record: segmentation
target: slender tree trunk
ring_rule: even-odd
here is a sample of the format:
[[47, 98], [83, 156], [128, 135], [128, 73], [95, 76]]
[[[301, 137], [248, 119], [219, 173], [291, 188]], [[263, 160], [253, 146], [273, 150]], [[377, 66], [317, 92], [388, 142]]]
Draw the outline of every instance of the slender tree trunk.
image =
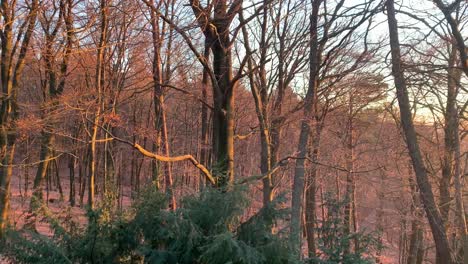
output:
[[[467, 224], [465, 206], [464, 208], [463, 192], [462, 194], [463, 187], [461, 179], [461, 166], [460, 137], [458, 131], [458, 121], [459, 123], [458, 115], [458, 111], [456, 108], [454, 114], [456, 115], [455, 119], [457, 120], [457, 127], [455, 137], [455, 155], [454, 184], [455, 188], [456, 216], [456, 220], [459, 231], [460, 239], [461, 244], [462, 244], [461, 248], [463, 248], [463, 256], [459, 256], [462, 258], [462, 263], [468, 264], [468, 229]], [[466, 156], [465, 167], [465, 171], [463, 175], [468, 175], [468, 156]]]
[[311, 40], [309, 58], [310, 56], [309, 83], [307, 93], [304, 102], [303, 120], [301, 122], [301, 127], [298, 145], [298, 158], [296, 162], [292, 191], [291, 227], [290, 236], [290, 243], [292, 254], [295, 258], [299, 259], [301, 255], [301, 224], [302, 206], [304, 187], [305, 162], [311, 126], [311, 120], [310, 119], [313, 115], [313, 106], [317, 96], [316, 92], [318, 87], [318, 79], [320, 63], [319, 59], [318, 38], [318, 18], [319, 8], [321, 4], [321, 0], [314, 0], [312, 3], [312, 12], [310, 18], [310, 28], [309, 33]]
[[[354, 164], [355, 157], [354, 152], [354, 135], [353, 104], [353, 100], [351, 92], [349, 94], [349, 104], [348, 121], [346, 137], [346, 155], [347, 163], [346, 165], [347, 169], [346, 180], [345, 201], [344, 216], [345, 236], [350, 236], [352, 232], [356, 232], [356, 227], [355, 194], [355, 189], [356, 181], [355, 183]], [[352, 244], [348, 243], [344, 250], [345, 256], [351, 252], [351, 245]], [[357, 240], [354, 240], [354, 250], [358, 250]]]
[[47, 132], [43, 131], [42, 134], [40, 156], [39, 155], [40, 162], [36, 174], [34, 181], [33, 188], [33, 193], [31, 199], [30, 207], [30, 211], [33, 212], [38, 209], [43, 202], [43, 194], [42, 183], [46, 176], [50, 160], [52, 157], [52, 153], [51, 149], [54, 141], [54, 136]]
[[80, 206], [84, 206], [84, 195], [86, 188], [86, 179], [88, 163], [88, 153], [89, 146], [87, 146], [85, 150], [84, 150], [82, 154], [82, 158], [79, 164], [79, 192]]
[[97, 153], [96, 146], [96, 142], [99, 126], [98, 127], [100, 112], [100, 102], [95, 113], [94, 123], [92, 127], [92, 134], [90, 146], [90, 151], [89, 164], [88, 162], [89, 167], [88, 174], [89, 172], [88, 193], [88, 205], [91, 210], [94, 209], [95, 203], [95, 191], [96, 165]]
[[390, 41], [392, 60], [392, 73], [394, 77], [400, 111], [401, 123], [405, 136], [406, 142], [416, 176], [417, 183], [420, 191], [421, 199], [423, 205], [428, 219], [436, 246], [436, 263], [441, 264], [449, 264], [453, 262], [444, 224], [436, 205], [432, 189], [422, 157], [413, 123], [408, 94], [401, 57], [397, 23], [393, 0], [386, 0], [387, 12], [390, 37]]
[[[377, 219], [376, 222], [377, 238], [377, 242], [381, 245], [383, 245], [384, 219], [385, 219], [384, 207], [385, 199], [385, 190], [386, 176], [387, 178], [386, 172], [384, 169], [380, 169], [380, 184], [377, 195], [379, 204], [376, 214]], [[380, 247], [377, 249], [376, 256], [376, 263], [378, 264], [382, 264], [382, 253], [383, 249], [384, 248]]]
[[[266, 76], [266, 61], [267, 43], [266, 36], [267, 32], [268, 12], [267, 4], [264, 4], [261, 28], [261, 36], [260, 45], [262, 48], [260, 54], [259, 69], [258, 78], [254, 73], [254, 64], [251, 57], [247, 61], [249, 74], [248, 75], [251, 89], [254, 100], [257, 117], [260, 125], [260, 143], [261, 147], [260, 160], [260, 166], [261, 174], [267, 174], [273, 165], [271, 161], [271, 151], [270, 134], [268, 116], [268, 90]], [[270, 174], [263, 179], [263, 206], [268, 206], [273, 199], [274, 193], [273, 188], [272, 175]], [[252, 53], [252, 50], [249, 44], [249, 39], [247, 30], [244, 26], [242, 29], [244, 41], [244, 46], [248, 54]], [[241, 12], [240, 17], [241, 22], [245, 21]]]
[[[200, 146], [201, 144], [200, 157], [200, 163], [207, 165], [208, 161], [209, 150], [208, 135], [209, 132], [208, 107], [204, 104], [202, 102], [201, 107], [202, 107], [201, 112], [201, 141]], [[202, 99], [205, 103], [207, 100], [207, 95], [209, 83], [209, 75], [208, 71], [204, 67], [202, 75]], [[205, 44], [204, 57], [205, 61], [209, 61], [210, 49], [209, 45], [205, 39]], [[199, 184], [200, 190], [203, 189], [204, 183], [204, 174], [200, 171]]]
[[455, 138], [458, 131], [456, 116], [456, 111], [457, 83], [461, 76], [461, 72], [455, 69], [457, 57], [457, 53], [455, 45], [452, 45], [452, 50], [449, 58], [447, 86], [447, 100], [445, 112], [444, 141], [444, 154], [442, 162], [442, 176], [439, 182], [439, 193], [440, 195], [439, 206], [442, 219], [447, 226], [451, 202], [451, 191], [450, 193], [454, 164]]
[[423, 230], [421, 224], [421, 217], [423, 217], [422, 210], [419, 197], [418, 198], [417, 187], [412, 178], [412, 174], [410, 172], [409, 183], [411, 192], [412, 202], [411, 208], [410, 212], [413, 214], [411, 218], [411, 232], [409, 242], [407, 264], [415, 264], [419, 263], [417, 259], [421, 259], [421, 249], [423, 249]]
[[[152, 10], [151, 15], [152, 37], [153, 52], [154, 52], [152, 72], [153, 73], [154, 89], [154, 94], [155, 128], [158, 134], [156, 144], [157, 152], [161, 152], [166, 156], [170, 156], [167, 127], [164, 99], [164, 90], [163, 85], [164, 83], [161, 56], [162, 41], [164, 37], [164, 28], [161, 32], [159, 24], [159, 16]], [[175, 197], [173, 193], [173, 180], [171, 166], [170, 162], [164, 162], [164, 174], [165, 190], [169, 197], [170, 201], [169, 207], [173, 210], [177, 208]], [[152, 0], [151, 3], [154, 7], [154, 3]]]
[[95, 206], [95, 183], [97, 171], [97, 146], [96, 142], [98, 134], [101, 113], [103, 110], [103, 102], [105, 78], [104, 73], [104, 60], [106, 51], [108, 23], [108, 4], [107, 0], [100, 0], [100, 36], [97, 51], [96, 73], [95, 82], [97, 92], [96, 109], [92, 127], [92, 133], [90, 147], [89, 175], [88, 192], [88, 205], [91, 210], [93, 210]]
[[[63, 201], [64, 199], [64, 195], [62, 186], [60, 176], [60, 170], [58, 159], [54, 159], [53, 161], [54, 169], [54, 173], [55, 171], [54, 177], [56, 180], [56, 185], [58, 189], [60, 197], [60, 201]], [[53, 152], [53, 155], [55, 155], [55, 152]]]
[[[4, 232], [7, 224], [8, 218], [8, 214], [10, 207], [10, 186], [12, 174], [12, 168], [15, 146], [16, 145], [10, 143], [9, 145], [3, 146], [2, 151], [4, 156], [2, 160], [2, 163], [7, 165], [0, 168], [0, 238], [2, 238]], [[0, 135], [1, 138], [0, 141], [5, 141], [7, 137], [6, 135], [6, 131], [2, 131]]]
[[[457, 87], [460, 81], [462, 72], [456, 68], [457, 56], [457, 48], [453, 43], [451, 53], [449, 58], [447, 88], [447, 99], [445, 115], [444, 140], [444, 156], [442, 168], [442, 178], [440, 184], [440, 202], [445, 210], [443, 215], [445, 221], [447, 221], [450, 209], [450, 205], [451, 199], [450, 195], [451, 179], [453, 178], [455, 190], [454, 189], [455, 207], [455, 217], [456, 227], [459, 231], [460, 241], [463, 249], [463, 243], [467, 243], [466, 238], [468, 232], [467, 227], [465, 212], [463, 201], [461, 178], [461, 164], [460, 160], [461, 156], [460, 149], [459, 122], [457, 104], [456, 106], [458, 91]], [[463, 263], [468, 263], [468, 253], [465, 249], [465, 258]], [[462, 258], [464, 256], [456, 256]]]
[[316, 257], [316, 253], [317, 251], [316, 247], [315, 228], [317, 214], [316, 209], [317, 173], [318, 169], [317, 164], [319, 156], [319, 152], [321, 136], [323, 126], [323, 122], [315, 126], [315, 131], [314, 136], [312, 140], [311, 146], [312, 152], [310, 155], [312, 161], [310, 165], [310, 169], [308, 175], [308, 182], [306, 192], [306, 205], [305, 209], [306, 221], [306, 233], [308, 249], [308, 254], [309, 258]]
[[68, 161], [69, 175], [69, 202], [71, 207], [75, 206], [75, 198], [76, 194], [75, 187], [75, 157], [71, 156], [70, 156]]

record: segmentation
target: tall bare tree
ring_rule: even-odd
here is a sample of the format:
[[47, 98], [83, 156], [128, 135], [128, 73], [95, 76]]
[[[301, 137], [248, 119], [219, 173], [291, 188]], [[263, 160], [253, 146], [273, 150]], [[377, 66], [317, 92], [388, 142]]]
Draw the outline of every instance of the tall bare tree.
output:
[[34, 31], [39, 5], [39, 0], [33, 0], [27, 3], [28, 11], [26, 20], [19, 24], [20, 30], [16, 30], [18, 16], [17, 11], [18, 5], [17, 1], [9, 1], [5, 0], [0, 3], [2, 26], [0, 33], [1, 45], [0, 75], [2, 87], [2, 98], [0, 112], [0, 152], [3, 166], [0, 169], [0, 236], [2, 238], [8, 221], [8, 213], [10, 205], [10, 185], [12, 176], [13, 162], [15, 150], [15, 143], [17, 135], [15, 122], [18, 117], [18, 106], [17, 99], [19, 86], [19, 82], [25, 64], [25, 60]]
[[[65, 87], [68, 65], [73, 43], [74, 30], [73, 25], [73, 12], [72, 14], [73, 1], [69, 0], [61, 0], [58, 4], [54, 3], [52, 6], [53, 9], [50, 16], [47, 14], [50, 10], [43, 10], [40, 14], [40, 20], [44, 33], [45, 38], [44, 49], [44, 59], [45, 69], [48, 87], [46, 87], [44, 102], [44, 118], [48, 121], [46, 127], [42, 130], [41, 148], [39, 158], [39, 164], [34, 182], [34, 191], [31, 200], [31, 210], [34, 211], [39, 207], [43, 199], [43, 189], [42, 185], [47, 173], [47, 169], [51, 159], [53, 159], [54, 132], [55, 120], [51, 120], [46, 116], [54, 114], [57, 110], [59, 102], [59, 96], [62, 94]], [[58, 34], [64, 33], [65, 39], [61, 40], [57, 39]], [[63, 45], [58, 45], [58, 50], [54, 49], [58, 42], [63, 42]], [[56, 57], [62, 57], [62, 61], [58, 62]], [[58, 55], [63, 52], [63, 56]]]
[[398, 30], [398, 26], [396, 18], [396, 14], [393, 0], [388, 0], [386, 4], [390, 37], [390, 42], [392, 61], [392, 72], [394, 79], [400, 111], [400, 116], [401, 124], [405, 137], [409, 153], [415, 173], [418, 186], [420, 191], [421, 201], [424, 207], [431, 229], [436, 246], [436, 259], [437, 263], [452, 263], [453, 259], [448, 241], [445, 227], [440, 212], [438, 211], [431, 185], [429, 181], [427, 173], [418, 142], [412, 116], [404, 70], [402, 63]]

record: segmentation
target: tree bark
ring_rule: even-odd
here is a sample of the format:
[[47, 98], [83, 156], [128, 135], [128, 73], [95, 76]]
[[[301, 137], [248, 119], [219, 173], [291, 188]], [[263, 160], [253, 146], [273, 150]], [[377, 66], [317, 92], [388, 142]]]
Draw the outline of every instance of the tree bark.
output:
[[95, 182], [97, 171], [97, 144], [96, 140], [98, 135], [101, 112], [103, 111], [104, 95], [105, 73], [104, 69], [105, 67], [104, 62], [107, 44], [108, 22], [108, 0], [100, 0], [100, 35], [97, 50], [96, 72], [95, 83], [97, 92], [96, 105], [96, 109], [92, 126], [92, 131], [90, 147], [89, 175], [88, 192], [88, 205], [91, 210], [93, 210], [95, 206]]
[[[261, 49], [257, 76], [255, 73], [253, 60], [250, 56], [247, 63], [248, 67], [248, 76], [251, 90], [254, 100], [256, 112], [260, 127], [260, 145], [261, 149], [260, 154], [260, 168], [261, 174], [267, 174], [273, 165], [271, 161], [271, 148], [268, 115], [268, 90], [266, 76], [266, 55], [268, 44], [266, 39], [268, 18], [268, 12], [267, 3], [262, 6], [263, 12], [261, 28], [260, 45]], [[263, 180], [263, 206], [268, 206], [274, 197], [273, 188], [272, 175], [268, 174]], [[252, 54], [252, 50], [249, 44], [249, 39], [246, 27], [242, 27], [242, 31], [244, 40], [244, 46], [248, 54]], [[241, 24], [245, 22], [242, 12], [240, 14], [240, 18]]]
[[[155, 116], [155, 127], [157, 135], [156, 146], [156, 151], [162, 153], [166, 156], [170, 156], [165, 108], [164, 99], [164, 90], [163, 85], [164, 83], [161, 56], [161, 50], [164, 34], [164, 26], [162, 31], [160, 30], [158, 14], [151, 10], [152, 41], [153, 49], [153, 61], [152, 70], [154, 86], [153, 96]], [[173, 180], [171, 166], [167, 161], [164, 165], [164, 175], [165, 189], [170, 201], [169, 207], [174, 211], [177, 207], [175, 198], [173, 192]], [[154, 0], [149, 3], [154, 6]], [[161, 5], [162, 1], [158, 4]]]
[[[200, 161], [201, 164], [208, 164], [209, 158], [209, 144], [208, 140], [209, 126], [209, 122], [208, 107], [202, 103], [201, 106], [201, 138]], [[208, 71], [204, 67], [202, 75], [202, 99], [205, 103], [207, 101], [208, 93], [209, 79], [209, 75]], [[209, 62], [210, 50], [209, 44], [205, 41], [204, 60]], [[200, 190], [202, 190], [205, 183], [202, 171], [200, 173], [199, 186]]]
[[309, 55], [310, 63], [308, 88], [304, 102], [303, 118], [301, 122], [301, 127], [298, 145], [298, 158], [295, 167], [292, 191], [292, 200], [290, 236], [290, 245], [292, 254], [295, 258], [299, 259], [301, 255], [301, 224], [302, 206], [304, 187], [305, 162], [309, 138], [311, 127], [310, 120], [313, 113], [313, 106], [317, 96], [318, 79], [320, 63], [319, 59], [318, 38], [318, 18], [319, 8], [321, 4], [321, 0], [314, 0], [312, 3], [312, 12], [310, 18], [310, 25], [309, 34], [311, 39]]
[[[345, 198], [344, 219], [344, 235], [349, 237], [351, 234], [351, 232], [356, 232], [355, 205], [355, 189], [354, 160], [355, 159], [354, 152], [354, 139], [353, 100], [351, 92], [349, 94], [349, 103], [348, 120], [346, 138], [346, 166], [347, 170], [346, 177], [346, 186], [344, 200]], [[344, 249], [345, 256], [351, 252], [351, 243], [348, 243]], [[355, 240], [355, 250], [357, 250], [357, 243]]]
[[306, 224], [305, 222], [306, 229], [306, 233], [308, 249], [308, 254], [309, 258], [316, 257], [316, 250], [317, 252], [315, 235], [316, 213], [316, 201], [317, 179], [317, 164], [319, 156], [320, 143], [323, 125], [322, 123], [316, 125], [315, 130], [314, 136], [312, 140], [311, 146], [312, 152], [310, 156], [312, 161], [310, 167], [308, 174], [308, 182], [306, 192], [306, 203], [305, 210]]
[[436, 246], [436, 263], [442, 264], [443, 263], [449, 264], [453, 262], [444, 224], [436, 205], [432, 189], [422, 157], [418, 142], [410, 108], [410, 104], [403, 67], [401, 59], [397, 22], [395, 12], [393, 0], [386, 0], [387, 12], [390, 37], [390, 41], [392, 61], [392, 71], [397, 92], [397, 97], [400, 110], [401, 125], [405, 136], [406, 142], [416, 176], [417, 183], [420, 191], [421, 199], [423, 205], [428, 219]]
[[[412, 201], [411, 208], [411, 213], [413, 213], [411, 220], [411, 232], [409, 240], [408, 257], [406, 263], [409, 264], [418, 264], [422, 258], [421, 254], [424, 249], [423, 244], [423, 230], [421, 224], [421, 217], [423, 217], [421, 205], [420, 200], [418, 196], [417, 187], [412, 178], [412, 174], [410, 172], [409, 182], [411, 194]], [[408, 168], [411, 170], [411, 167]]]
[[231, 32], [230, 27], [234, 18], [241, 8], [242, 4], [242, 0], [238, 0], [232, 1], [229, 6], [227, 0], [221, 0], [213, 2], [213, 18], [211, 18], [211, 9], [203, 8], [198, 0], [190, 0], [191, 7], [202, 31], [212, 51], [213, 56], [212, 67], [208, 68], [207, 61], [204, 61], [204, 68], [210, 70], [210, 74], [213, 90], [213, 130], [212, 134], [213, 148], [212, 150], [215, 169], [218, 175], [217, 185], [222, 188], [231, 186], [234, 182], [234, 93], [235, 83], [232, 72], [232, 53]]

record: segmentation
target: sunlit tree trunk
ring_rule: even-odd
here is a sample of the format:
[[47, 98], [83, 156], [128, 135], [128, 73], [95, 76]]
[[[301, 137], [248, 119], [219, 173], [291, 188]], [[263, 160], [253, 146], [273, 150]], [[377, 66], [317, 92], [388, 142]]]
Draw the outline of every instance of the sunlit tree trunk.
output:
[[[209, 133], [209, 109], [203, 102], [201, 105], [201, 131], [200, 154], [200, 163], [208, 165], [209, 161], [209, 143], [208, 139]], [[208, 96], [209, 78], [209, 74], [207, 69], [203, 68], [201, 86], [202, 84], [202, 100], [207, 103]], [[210, 53], [210, 49], [209, 45], [205, 39], [204, 58], [205, 61], [209, 61]], [[200, 172], [199, 183], [199, 189], [201, 190], [205, 184], [204, 176], [202, 172]]]
[[[152, 45], [154, 54], [153, 59], [152, 72], [153, 76], [154, 88], [153, 94], [155, 117], [155, 128], [157, 132], [156, 147], [156, 151], [162, 153], [166, 156], [170, 156], [167, 127], [165, 106], [164, 101], [164, 81], [162, 65], [162, 56], [161, 51], [165, 30], [165, 25], [161, 26], [158, 15], [152, 9], [151, 16], [152, 38]], [[170, 208], [174, 210], [176, 207], [176, 201], [173, 192], [173, 179], [172, 175], [171, 164], [167, 162], [163, 163], [164, 169], [164, 174], [165, 190], [169, 197], [170, 201]], [[162, 6], [163, 1], [159, 1], [157, 8]], [[154, 3], [152, 0], [151, 3], [154, 7]], [[166, 75], [170, 73], [166, 71]], [[168, 5], [166, 9], [170, 8]], [[168, 82], [169, 77], [166, 78]]]
[[95, 109], [94, 118], [92, 126], [90, 149], [88, 196], [88, 205], [90, 209], [94, 209], [95, 205], [95, 185], [97, 170], [97, 146], [96, 142], [100, 126], [101, 113], [103, 112], [104, 95], [105, 73], [104, 68], [105, 68], [104, 61], [108, 39], [108, 0], [100, 0], [100, 35], [97, 50], [96, 72], [95, 81], [97, 95]]

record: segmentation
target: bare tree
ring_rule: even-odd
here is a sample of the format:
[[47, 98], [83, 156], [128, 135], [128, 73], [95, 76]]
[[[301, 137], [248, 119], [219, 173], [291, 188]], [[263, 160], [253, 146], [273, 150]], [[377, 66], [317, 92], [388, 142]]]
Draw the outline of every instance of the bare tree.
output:
[[15, 1], [5, 1], [1, 1], [1, 16], [3, 20], [3, 25], [1, 31], [1, 50], [0, 73], [2, 88], [2, 101], [0, 111], [0, 151], [3, 165], [0, 169], [0, 236], [2, 238], [7, 224], [10, 201], [10, 184], [12, 176], [12, 168], [15, 149], [16, 134], [15, 121], [18, 117], [18, 110], [17, 98], [19, 86], [19, 82], [25, 63], [26, 55], [29, 49], [29, 45], [34, 32], [39, 5], [39, 1], [35, 0], [28, 2], [28, 6], [27, 19], [20, 23], [20, 30], [16, 32], [15, 27], [17, 21], [17, 13], [18, 3]]
[[[31, 200], [31, 211], [34, 212], [40, 206], [43, 201], [43, 189], [42, 185], [47, 173], [47, 169], [51, 160], [55, 158], [53, 156], [54, 132], [55, 120], [46, 117], [58, 111], [59, 97], [62, 94], [65, 87], [68, 64], [72, 49], [74, 32], [73, 25], [73, 15], [72, 11], [73, 1], [69, 0], [65, 1], [63, 0], [58, 3], [51, 4], [53, 9], [50, 15], [46, 14], [51, 11], [46, 9], [41, 11], [39, 20], [44, 31], [45, 38], [44, 49], [44, 59], [45, 69], [48, 87], [45, 87], [44, 96], [44, 118], [49, 121], [42, 132], [41, 147], [39, 159], [39, 164], [34, 182], [34, 191]], [[65, 40], [60, 40], [56, 37], [64, 31]], [[64, 44], [55, 49], [56, 43], [62, 41]], [[62, 61], [58, 62], [56, 57], [62, 57]], [[63, 56], [59, 56], [58, 53], [63, 53]]]
[[436, 246], [437, 263], [451, 263], [453, 262], [444, 224], [440, 213], [437, 208], [432, 190], [421, 154], [413, 122], [405, 76], [402, 65], [398, 32], [398, 28], [393, 0], [389, 0], [386, 4], [390, 37], [390, 41], [392, 60], [392, 72], [394, 79], [400, 111], [400, 115], [401, 123], [409, 153], [416, 176], [417, 183], [420, 191], [421, 200], [425, 210], [432, 232]]

